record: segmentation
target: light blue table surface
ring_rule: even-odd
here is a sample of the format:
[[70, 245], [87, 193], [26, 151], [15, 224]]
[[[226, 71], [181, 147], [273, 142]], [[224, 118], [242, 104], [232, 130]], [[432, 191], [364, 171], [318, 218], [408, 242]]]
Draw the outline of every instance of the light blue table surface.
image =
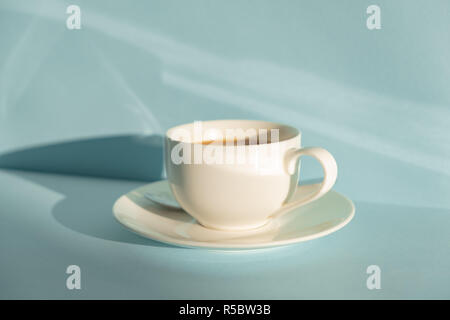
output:
[[[260, 1], [0, 1], [0, 200], [0, 298], [73, 299], [90, 298], [269, 299], [336, 298], [381, 299], [450, 298], [450, 1]], [[161, 135], [171, 126], [192, 121], [225, 118], [263, 119], [283, 122], [302, 129], [304, 146], [323, 146], [335, 155], [340, 171], [335, 189], [354, 200], [357, 214], [348, 226], [324, 238], [285, 247], [237, 252], [184, 249], [153, 242], [126, 231], [112, 218], [112, 205], [119, 196], [143, 184], [163, 178]], [[76, 3], [81, 9], [81, 30], [66, 29], [66, 7]], [[366, 7], [376, 3], [381, 9], [381, 30], [366, 29]], [[75, 264], [81, 267], [81, 290], [66, 289], [66, 267]], [[322, 174], [318, 164], [307, 158], [302, 164], [301, 180], [316, 181]], [[381, 270], [381, 290], [368, 290], [366, 268], [377, 264]]]

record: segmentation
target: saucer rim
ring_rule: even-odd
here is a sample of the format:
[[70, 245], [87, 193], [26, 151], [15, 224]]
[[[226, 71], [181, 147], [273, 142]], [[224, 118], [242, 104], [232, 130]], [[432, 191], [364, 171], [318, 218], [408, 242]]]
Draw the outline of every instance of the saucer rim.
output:
[[155, 181], [129, 191], [118, 198], [115, 202], [112, 209], [114, 218], [118, 222], [129, 231], [140, 236], [175, 247], [192, 248], [219, 250], [248, 250], [275, 247], [279, 247], [311, 240], [326, 236], [339, 230], [348, 224], [353, 218], [355, 214], [355, 206], [352, 200], [340, 193], [334, 190], [328, 191], [338, 195], [351, 206], [351, 211], [345, 219], [338, 224], [328, 229], [309, 235], [301, 237], [295, 237], [291, 239], [270, 241], [266, 242], [251, 244], [239, 244], [235, 243], [225, 244], [211, 242], [187, 240], [180, 240], [170, 237], [162, 235], [151, 235], [135, 230], [120, 218], [120, 214], [116, 207], [128, 194], [147, 185], [166, 180], [164, 179]]

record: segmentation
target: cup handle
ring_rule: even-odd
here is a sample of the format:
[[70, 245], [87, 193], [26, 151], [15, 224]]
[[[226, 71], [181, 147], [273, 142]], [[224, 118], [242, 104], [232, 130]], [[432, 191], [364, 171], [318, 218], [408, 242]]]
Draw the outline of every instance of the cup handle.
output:
[[[337, 165], [335, 160], [331, 153], [324, 149], [319, 147], [307, 147], [303, 148], [292, 148], [288, 150], [285, 155], [285, 167], [288, 173], [292, 175], [296, 173], [298, 160], [302, 156], [311, 156], [318, 160], [322, 167], [324, 174], [324, 178], [320, 187], [318, 190], [304, 198], [286, 202], [281, 209], [272, 216], [273, 217], [281, 214], [294, 207], [308, 203], [318, 199], [326, 194], [333, 186], [337, 178]], [[297, 180], [293, 186], [295, 190], [291, 190], [290, 194], [294, 194], [299, 182]]]

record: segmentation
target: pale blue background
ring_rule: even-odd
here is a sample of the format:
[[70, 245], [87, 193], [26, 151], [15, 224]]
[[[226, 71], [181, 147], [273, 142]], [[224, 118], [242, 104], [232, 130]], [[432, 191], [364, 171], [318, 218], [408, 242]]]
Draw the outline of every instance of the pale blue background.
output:
[[[329, 298], [450, 298], [450, 1], [444, 1], [173, 1], [34, 1], [0, 0], [0, 168], [0, 270], [0, 298], [187, 298], [266, 298], [270, 299]], [[162, 176], [160, 135], [168, 128], [179, 123], [218, 118], [252, 118], [279, 121], [298, 127], [303, 131], [303, 144], [323, 146], [336, 156], [340, 174], [335, 188], [355, 201], [356, 217], [346, 228], [321, 239], [282, 248], [242, 252], [219, 252], [169, 247], [131, 234], [112, 219], [111, 206], [121, 194]], [[82, 289], [70, 291], [65, 288], [65, 268], [72, 263], [82, 267]], [[382, 30], [371, 31], [366, 28], [366, 7], [377, 3], [381, 8]], [[366, 268], [374, 263], [382, 269], [382, 290], [366, 289]], [[65, 22], [68, 4], [80, 5], [82, 30], [67, 30]], [[310, 181], [321, 177], [320, 167], [309, 159], [303, 163], [302, 179]]]

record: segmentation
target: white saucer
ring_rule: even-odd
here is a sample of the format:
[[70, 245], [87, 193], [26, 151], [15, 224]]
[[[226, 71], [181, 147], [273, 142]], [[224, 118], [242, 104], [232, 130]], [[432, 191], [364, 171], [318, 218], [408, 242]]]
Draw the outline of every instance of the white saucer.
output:
[[[205, 228], [189, 215], [183, 211], [159, 205], [145, 197], [145, 193], [153, 193], [166, 197], [173, 197], [166, 179], [143, 186], [120, 197], [113, 206], [113, 212], [115, 217], [119, 222], [132, 231], [142, 236], [168, 244], [186, 247], [197, 247], [219, 249], [250, 249], [285, 245], [309, 240], [324, 236], [338, 230], [350, 222], [354, 215], [355, 209], [351, 200], [332, 190], [318, 200], [303, 206], [293, 209], [280, 217], [273, 219], [261, 228], [245, 231], [222, 231]], [[300, 186], [295, 196], [301, 198], [317, 189], [320, 184]]]

